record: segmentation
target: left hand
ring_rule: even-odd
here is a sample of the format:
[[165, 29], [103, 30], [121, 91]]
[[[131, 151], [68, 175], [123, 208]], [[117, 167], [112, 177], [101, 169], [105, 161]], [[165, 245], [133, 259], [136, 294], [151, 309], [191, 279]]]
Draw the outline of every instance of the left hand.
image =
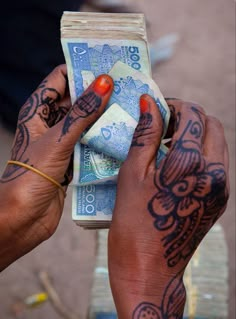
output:
[[[18, 161], [30, 165], [49, 176], [62, 185], [64, 185], [65, 192], [72, 176], [72, 156], [75, 145], [83, 131], [101, 115], [108, 101], [113, 90], [113, 80], [105, 74], [98, 77], [75, 103], [71, 105], [67, 82], [66, 65], [58, 67], [45, 79], [20, 110], [14, 143], [12, 149], [11, 160]], [[29, 251], [53, 234], [59, 222], [64, 207], [64, 193], [56, 186], [44, 178], [31, 171], [16, 165], [8, 165], [0, 181], [0, 234], [0, 269], [4, 268], [11, 262]]]
[[160, 318], [182, 318], [185, 300], [185, 290], [182, 280], [185, 269], [192, 256], [203, 238], [225, 210], [229, 193], [228, 151], [223, 128], [219, 121], [212, 117], [206, 115], [203, 109], [198, 105], [177, 100], [169, 100], [168, 103], [172, 113], [173, 126], [169, 133], [172, 140], [169, 151], [157, 169], [156, 166], [156, 155], [160, 145], [163, 132], [163, 121], [154, 101], [150, 96], [144, 96], [140, 102], [141, 112], [140, 121], [136, 129], [130, 151], [127, 159], [123, 164], [119, 173], [116, 203], [108, 240], [110, 281], [119, 317], [124, 318]]

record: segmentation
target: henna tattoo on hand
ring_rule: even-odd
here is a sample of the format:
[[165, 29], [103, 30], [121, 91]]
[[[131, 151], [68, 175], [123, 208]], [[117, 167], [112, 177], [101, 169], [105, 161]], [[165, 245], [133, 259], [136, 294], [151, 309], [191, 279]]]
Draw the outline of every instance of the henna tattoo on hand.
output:
[[151, 126], [152, 128], [153, 119], [152, 114], [151, 114], [147, 112], [146, 113], [142, 113], [140, 117], [140, 120], [134, 134], [133, 139], [131, 146], [134, 147], [142, 147], [144, 146], [144, 142], [143, 139], [144, 139], [147, 134], [148, 136]]
[[193, 254], [200, 242], [222, 213], [227, 203], [228, 195], [226, 184], [226, 172], [222, 163], [207, 163], [201, 152], [201, 146], [204, 129], [200, 114], [196, 108], [192, 108], [193, 113], [198, 114], [199, 121], [193, 122], [189, 121], [181, 137], [176, 141], [163, 164], [161, 170], [156, 172], [155, 181], [154, 181], [157, 191], [148, 204], [148, 209], [152, 217], [155, 219], [154, 224], [158, 231], [163, 232], [162, 244], [165, 249], [164, 257], [166, 258], [169, 267], [174, 267], [182, 260], [186, 264]]
[[133, 312], [132, 319], [182, 319], [183, 315], [184, 307], [186, 299], [186, 291], [184, 286], [182, 276], [178, 275], [173, 278], [167, 286], [164, 292], [160, 307], [152, 303], [147, 302], [143, 302], [138, 305]]
[[[11, 153], [11, 159], [25, 163], [29, 163], [29, 158], [24, 156], [28, 147], [30, 143], [30, 135], [28, 127], [28, 124], [37, 114], [43, 122], [46, 128], [48, 128], [54, 125], [61, 120], [65, 116], [67, 112], [67, 108], [59, 105], [61, 99], [61, 95], [53, 88], [46, 88], [47, 80], [44, 80], [38, 88], [26, 102], [19, 112], [18, 121], [16, 131], [15, 138], [13, 146]], [[6, 169], [0, 180], [0, 183], [8, 182], [28, 172], [21, 167], [14, 165], [9, 165]]]
[[66, 108], [62, 106], [58, 106], [59, 101], [61, 100], [61, 96], [55, 89], [51, 88], [44, 88], [41, 92], [41, 103], [38, 107], [37, 109], [37, 113], [40, 117], [42, 121], [46, 123], [46, 126], [50, 128], [60, 121], [65, 116], [67, 112]]
[[101, 97], [100, 97], [93, 92], [92, 91], [87, 93], [86, 93], [76, 101], [73, 107], [69, 113], [68, 114], [65, 121], [59, 141], [69, 132], [69, 130], [73, 123], [82, 118], [86, 118], [90, 116], [90, 115], [98, 110], [102, 102], [102, 101]]
[[157, 306], [151, 303], [147, 302], [142, 302], [144, 303], [139, 304], [135, 310], [134, 309], [133, 319], [161, 319], [161, 315], [160, 310]]

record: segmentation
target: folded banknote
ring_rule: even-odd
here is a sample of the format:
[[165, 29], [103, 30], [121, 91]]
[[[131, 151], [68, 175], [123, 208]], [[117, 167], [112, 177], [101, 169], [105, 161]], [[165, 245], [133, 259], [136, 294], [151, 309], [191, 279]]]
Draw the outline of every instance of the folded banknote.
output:
[[[64, 12], [61, 22], [61, 40], [67, 66], [70, 91], [72, 103], [78, 98], [95, 78], [101, 74], [110, 72], [114, 66], [115, 74], [113, 74], [114, 80], [120, 81], [128, 75], [123, 70], [120, 74], [116, 72], [116, 67], [121, 62], [139, 73], [139, 78], [134, 76], [135, 86], [132, 91], [137, 98], [142, 93], [152, 93], [153, 87], [149, 85], [149, 90], [143, 92], [142, 83], [144, 74], [150, 81], [151, 77], [151, 70], [144, 14], [117, 14]], [[81, 143], [78, 141], [75, 149], [74, 162], [74, 173], [73, 184], [82, 186], [74, 186], [73, 193], [73, 220], [78, 224], [86, 228], [98, 228], [109, 227], [116, 198], [116, 180], [122, 161]], [[125, 112], [125, 119], [119, 122], [119, 128], [123, 128], [123, 137], [127, 133], [130, 140], [138, 121], [139, 115], [139, 103], [136, 104], [136, 115], [134, 109], [135, 102], [126, 105], [124, 96], [127, 92], [128, 81], [121, 83], [115, 82], [115, 89], [106, 109], [109, 109], [114, 103]], [[161, 95], [154, 96], [164, 111], [168, 112], [168, 108], [164, 107], [165, 102]], [[132, 120], [132, 127], [130, 131], [124, 131], [128, 114]], [[163, 145], [158, 155], [159, 160], [165, 156], [166, 149]], [[168, 113], [162, 113], [166, 130], [168, 123]], [[103, 129], [103, 134], [108, 138], [110, 133]], [[129, 144], [124, 144], [126, 155]], [[119, 83], [121, 91], [117, 91]]]
[[[94, 185], [105, 184], [109, 182], [111, 184], [116, 184], [117, 179], [122, 162], [108, 156], [103, 153], [99, 153], [90, 148], [86, 145], [78, 143], [75, 148], [74, 161], [74, 172], [73, 185], [76, 186]], [[161, 144], [157, 157], [157, 168], [164, 157], [167, 155], [168, 149], [165, 145]]]
[[[88, 185], [88, 183], [95, 184], [100, 184], [108, 181], [115, 182], [119, 171], [120, 163], [126, 159], [132, 140], [134, 131], [138, 123], [140, 112], [139, 100], [141, 95], [145, 93], [150, 94], [154, 98], [163, 118], [164, 130], [164, 135], [168, 125], [170, 114], [169, 109], [156, 83], [149, 77], [135, 70], [121, 62], [117, 62], [109, 73], [114, 80], [115, 88], [107, 107], [106, 111], [83, 137], [80, 142], [88, 146], [87, 149], [81, 145], [76, 147], [75, 156], [75, 173], [73, 183], [78, 186]], [[158, 160], [157, 167], [160, 160], [166, 152], [166, 148], [162, 146], [157, 157]]]
[[74, 167], [73, 186], [84, 186], [90, 184], [103, 184], [109, 182], [113, 184], [116, 183], [117, 178], [122, 162], [108, 156], [103, 153], [99, 153], [90, 148], [86, 145], [81, 144], [77, 143], [75, 148], [74, 155]]
[[123, 161], [126, 159], [132, 140], [134, 131], [138, 123], [140, 115], [140, 110], [139, 101], [142, 94], [149, 94], [154, 98], [163, 118], [164, 130], [164, 136], [167, 130], [170, 116], [170, 112], [168, 106], [155, 82], [150, 78], [140, 72], [136, 71], [123, 63], [117, 62], [109, 73], [113, 79], [115, 88], [107, 107], [108, 109], [83, 137], [80, 142], [88, 146], [98, 152], [102, 152], [118, 160]]

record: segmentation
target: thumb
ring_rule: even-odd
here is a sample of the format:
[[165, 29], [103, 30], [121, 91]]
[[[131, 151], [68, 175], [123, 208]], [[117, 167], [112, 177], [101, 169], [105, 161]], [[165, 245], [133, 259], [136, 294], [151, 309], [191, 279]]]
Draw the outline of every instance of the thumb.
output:
[[86, 128], [92, 124], [100, 117], [104, 110], [108, 102], [113, 91], [113, 87], [114, 87], [112, 78], [108, 75], [103, 74], [99, 76], [77, 100], [63, 120], [54, 127], [57, 132], [58, 141], [63, 149], [65, 148], [73, 150], [74, 146]]
[[141, 113], [139, 121], [134, 134], [133, 139], [129, 153], [126, 162], [130, 163], [141, 176], [144, 177], [149, 169], [155, 170], [156, 166], [156, 160], [157, 152], [160, 146], [163, 133], [163, 121], [159, 110], [154, 100], [151, 96], [145, 94], [141, 96], [140, 101], [140, 111]]

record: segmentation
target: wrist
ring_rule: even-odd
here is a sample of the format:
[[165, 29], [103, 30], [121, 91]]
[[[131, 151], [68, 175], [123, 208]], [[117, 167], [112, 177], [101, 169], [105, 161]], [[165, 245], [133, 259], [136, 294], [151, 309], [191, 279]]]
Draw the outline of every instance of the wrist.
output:
[[139, 277], [134, 280], [131, 276], [123, 276], [120, 274], [116, 275], [110, 274], [110, 280], [113, 296], [117, 311], [118, 317], [121, 319], [136, 318], [134, 314], [136, 311], [140, 311], [140, 309], [152, 309], [157, 312], [158, 316], [155, 317], [159, 318], [170, 317], [171, 313], [167, 313], [167, 304], [171, 308], [175, 308], [179, 310], [179, 319], [183, 313], [186, 299], [186, 294], [183, 282], [183, 275], [179, 273], [176, 277], [166, 276], [159, 276], [157, 267], [156, 272], [145, 276], [138, 273]]
[[21, 196], [18, 196], [16, 188], [10, 184], [0, 184], [0, 205], [1, 209], [0, 220], [0, 234], [1, 232], [0, 241], [0, 272], [7, 267], [16, 260], [28, 252], [31, 249], [27, 245], [26, 238], [28, 235], [27, 231], [29, 227], [27, 220], [23, 218], [23, 211], [25, 214], [25, 206], [22, 202]]

